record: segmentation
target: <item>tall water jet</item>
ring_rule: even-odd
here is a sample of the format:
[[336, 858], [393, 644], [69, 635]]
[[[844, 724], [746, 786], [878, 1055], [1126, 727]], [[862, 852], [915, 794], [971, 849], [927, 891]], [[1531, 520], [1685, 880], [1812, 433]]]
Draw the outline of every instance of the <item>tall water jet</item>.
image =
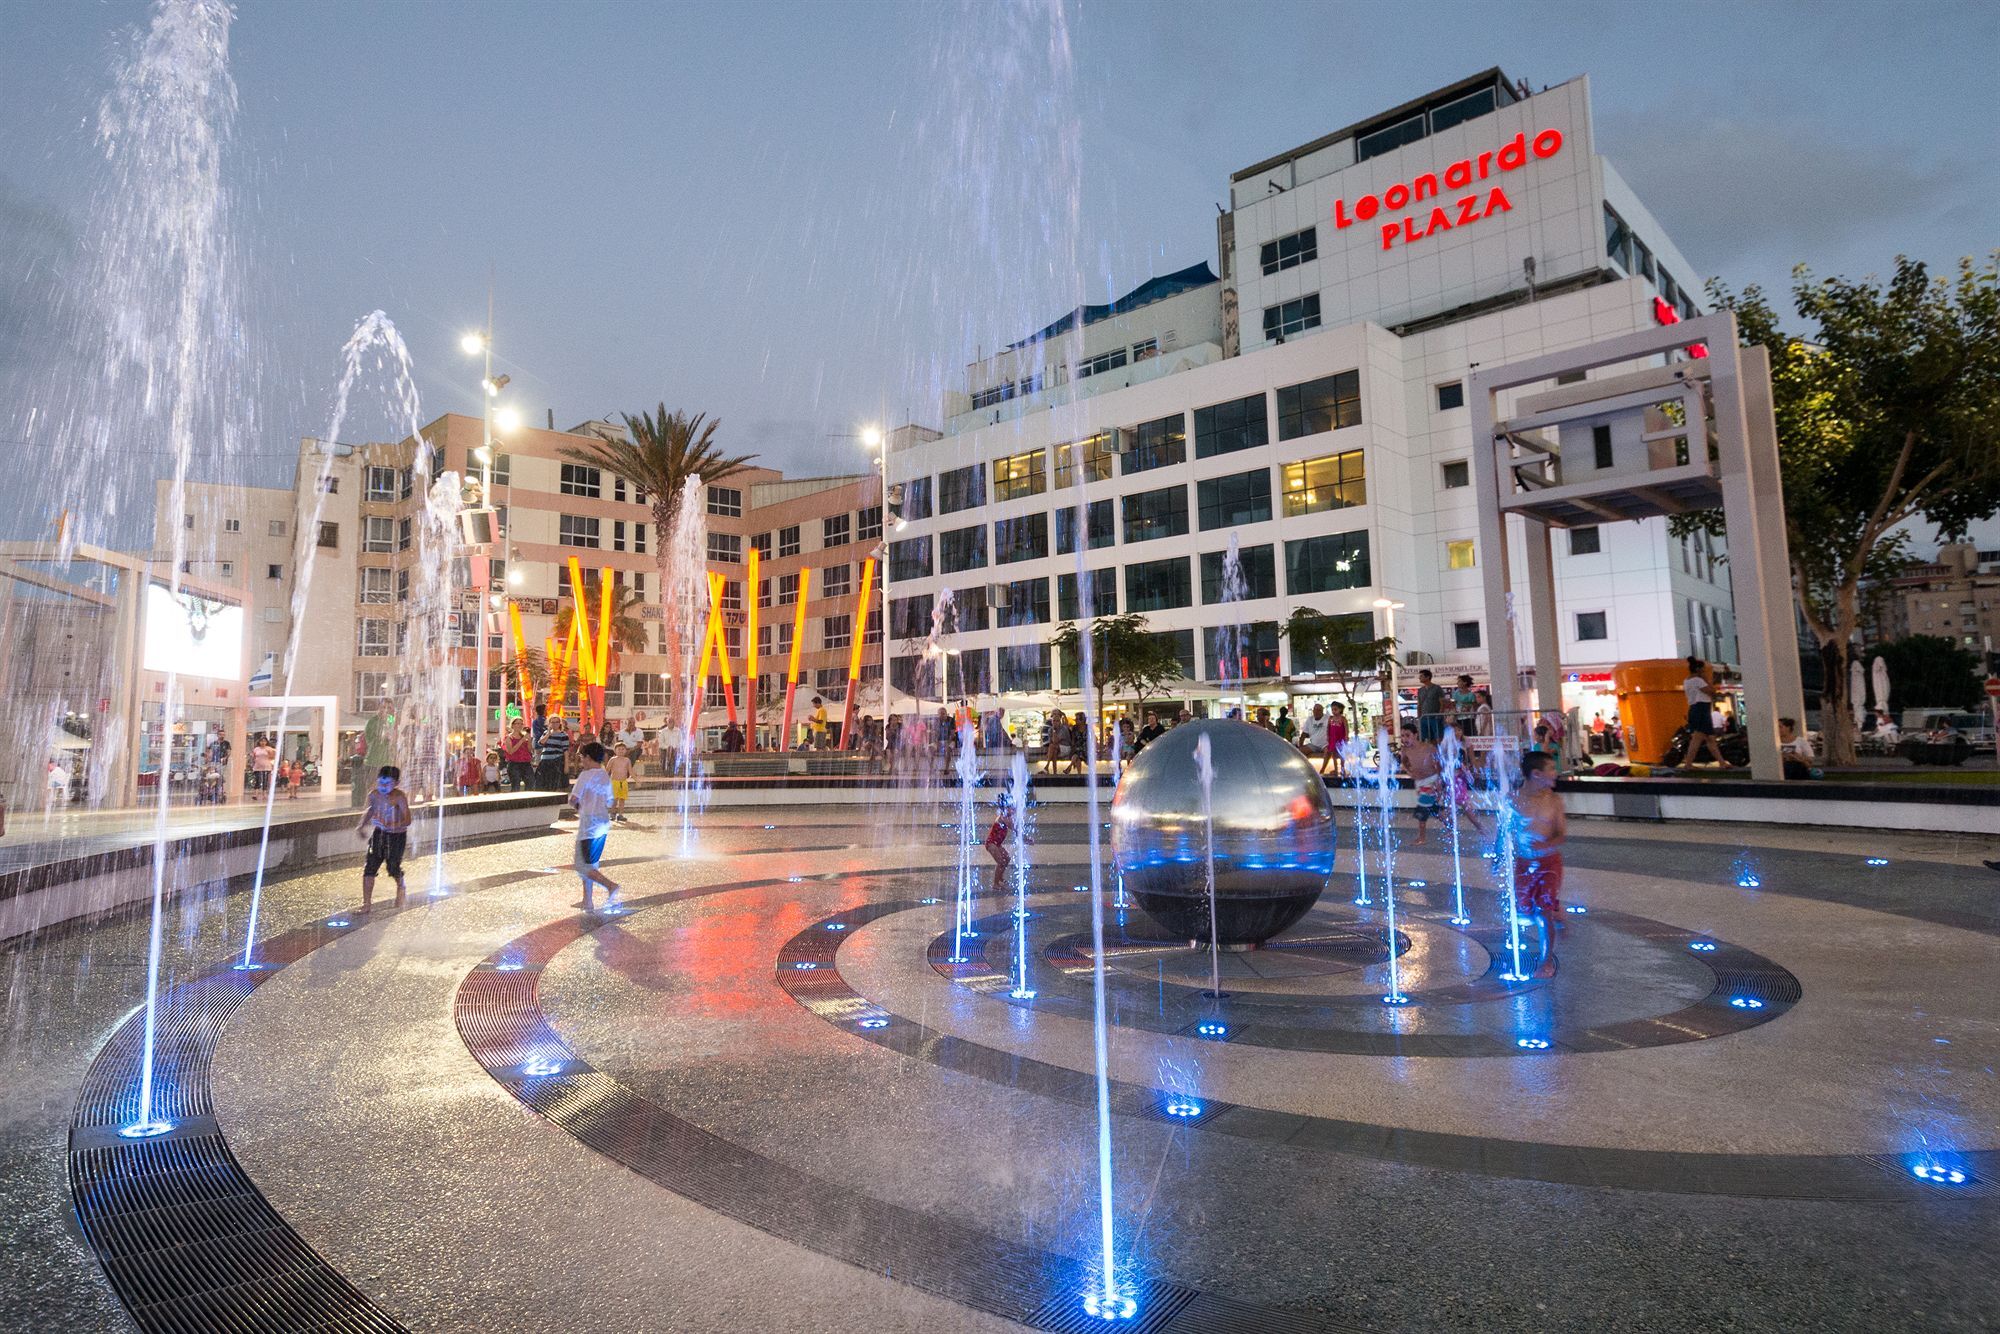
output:
[[692, 857], [696, 850], [695, 820], [706, 803], [706, 785], [699, 769], [696, 730], [703, 701], [700, 674], [703, 643], [701, 629], [706, 623], [709, 588], [707, 576], [706, 521], [700, 477], [688, 477], [673, 504], [670, 525], [660, 539], [667, 544], [662, 595], [663, 630], [672, 678], [668, 695], [667, 736], [671, 743], [679, 856]]
[[[1026, 901], [1029, 875], [1029, 847], [1031, 840], [1028, 794], [1028, 771], [1025, 753], [1016, 749], [1012, 758], [1010, 780], [1010, 807], [1013, 829], [1013, 848], [1010, 869], [1014, 891], [1015, 978], [1011, 996], [1016, 999], [1033, 999], [1037, 993], [1028, 984], [1028, 910]], [[961, 731], [961, 755], [970, 749], [969, 722]]]
[[1339, 744], [1339, 750], [1342, 758], [1346, 784], [1353, 792], [1352, 806], [1354, 814], [1356, 870], [1358, 890], [1353, 902], [1357, 907], [1371, 905], [1367, 867], [1367, 802], [1362, 795], [1367, 751], [1367, 741], [1356, 735]]
[[[388, 371], [399, 420], [410, 421], [421, 416], [408, 350], [396, 328], [383, 311], [376, 310], [363, 318], [342, 348], [342, 365], [326, 435], [318, 442], [320, 462], [314, 481], [312, 507], [306, 522], [296, 528], [293, 563], [294, 585], [290, 606], [291, 625], [297, 627], [306, 617], [319, 548], [317, 539], [337, 451], [336, 447], [348, 413], [350, 397], [365, 370]], [[266, 786], [263, 818], [242, 956], [236, 967], [247, 972], [258, 967], [255, 952], [277, 783]], [[277, 749], [282, 757], [295, 675], [299, 635], [287, 634], [282, 666], [282, 684]], [[335, 757], [325, 756], [322, 762], [332, 764]]]
[[1464, 749], [1455, 728], [1447, 728], [1439, 747], [1445, 790], [1447, 828], [1451, 846], [1453, 877], [1453, 915], [1449, 920], [1452, 925], [1461, 927], [1471, 924], [1465, 909], [1461, 855], [1461, 816], [1467, 793], [1467, 780], [1464, 767]]
[[[112, 342], [107, 354], [107, 382], [90, 388], [109, 402], [138, 396], [145, 416], [135, 435], [163, 414], [172, 463], [167, 513], [183, 513], [194, 439], [234, 377], [227, 371], [211, 384], [211, 348], [219, 337], [240, 337], [223, 283], [232, 266], [221, 161], [236, 109], [236, 91], [228, 69], [228, 42], [233, 13], [221, 0], [162, 0], [135, 51], [120, 67], [98, 115], [98, 136], [109, 166], [109, 178], [93, 207], [96, 280]], [[158, 1001], [166, 882], [170, 761], [162, 758], [155, 816], [141, 1072], [136, 1118], [121, 1133], [140, 1138], [170, 1130], [154, 1109]], [[116, 456], [131, 447], [102, 416], [80, 415], [79, 438], [62, 443], [78, 465]], [[177, 672], [169, 666], [161, 694], [161, 740], [170, 748], [180, 699]], [[178, 600], [188, 536], [178, 523], [174, 527], [167, 589]], [[81, 466], [66, 475], [89, 475]]]
[[[975, 792], [981, 773], [969, 719], [960, 728], [960, 745], [955, 767], [958, 781], [956, 888], [954, 914], [954, 947], [949, 961], [955, 963], [968, 962], [963, 942], [978, 935], [974, 925], [975, 878], [974, 857], [980, 842], [976, 821]], [[1023, 770], [1022, 788], [1025, 794], [1025, 756], [1018, 751], [1014, 759]], [[1016, 820], [1021, 819], [1021, 808], [1016, 807]]]
[[1385, 933], [1389, 989], [1381, 998], [1384, 1004], [1395, 1006], [1409, 1004], [1409, 997], [1401, 991], [1394, 882], [1394, 864], [1396, 841], [1394, 820], [1397, 766], [1389, 732], [1385, 729], [1378, 734], [1375, 790], [1380, 814], [1381, 855], [1379, 865], [1379, 879], [1385, 916]]
[[1246, 703], [1248, 669], [1243, 628], [1235, 616], [1235, 609], [1248, 595], [1240, 558], [1238, 533], [1231, 531], [1222, 562], [1218, 602], [1222, 605], [1225, 622], [1215, 630], [1214, 664], [1218, 681], [1224, 683], [1233, 678]]
[[1214, 773], [1210, 740], [1206, 734], [1197, 739], [1194, 754], [1194, 764], [1200, 789], [1204, 839], [1204, 887], [1209, 919], [1209, 948], [1211, 968], [1211, 985], [1207, 998], [1219, 1001], [1224, 998], [1220, 983], [1220, 938], [1215, 869], [1213, 790]]
[[1495, 880], [1501, 899], [1501, 910], [1508, 927], [1508, 967], [1500, 976], [1504, 982], [1524, 982], [1529, 980], [1522, 959], [1521, 924], [1517, 893], [1518, 855], [1522, 847], [1521, 816], [1513, 798], [1519, 771], [1518, 744], [1512, 737], [1496, 737], [1487, 759], [1488, 794], [1496, 821]]

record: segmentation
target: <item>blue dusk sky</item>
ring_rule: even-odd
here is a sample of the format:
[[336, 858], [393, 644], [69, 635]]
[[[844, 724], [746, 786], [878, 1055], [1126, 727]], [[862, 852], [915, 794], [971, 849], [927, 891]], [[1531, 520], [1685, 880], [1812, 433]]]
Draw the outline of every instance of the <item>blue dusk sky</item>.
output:
[[[1991, 59], [2000, 48], [2000, 6], [1989, 3], [1457, 4], [1070, 2], [692, 4], [242, 0], [230, 43], [240, 106], [225, 168], [242, 262], [244, 480], [284, 484], [297, 437], [324, 431], [339, 347], [360, 316], [381, 307], [407, 336], [425, 414], [479, 410], [476, 375], [456, 339], [483, 319], [489, 273], [496, 288], [499, 363], [524, 414], [564, 424], [659, 403], [720, 416], [725, 444], [794, 471], [847, 471], [862, 461], [848, 434], [866, 420], [934, 420], [934, 398], [972, 359], [1085, 299], [1104, 300], [1155, 273], [1214, 258], [1214, 216], [1231, 171], [1493, 64], [1536, 86], [1592, 76], [1599, 149], [1612, 159], [1704, 276], [1783, 289], [1793, 263], [1848, 276], [1885, 272], [1899, 251], [1945, 266], [2000, 244]], [[149, 21], [140, 0], [0, 1], [0, 459], [34, 454], [32, 407], [58, 369], [45, 292], [72, 259], [101, 169], [91, 130], [122, 35]], [[386, 413], [363, 404], [348, 437], [394, 433]]]

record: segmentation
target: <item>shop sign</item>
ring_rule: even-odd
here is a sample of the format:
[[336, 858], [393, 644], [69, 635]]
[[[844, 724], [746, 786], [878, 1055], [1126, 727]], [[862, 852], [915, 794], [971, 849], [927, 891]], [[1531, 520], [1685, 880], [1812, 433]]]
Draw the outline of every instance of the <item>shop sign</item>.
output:
[[[1427, 172], [1356, 200], [1351, 216], [1345, 198], [1334, 201], [1333, 220], [1337, 231], [1360, 222], [1372, 222], [1378, 215], [1402, 213], [1401, 218], [1379, 224], [1381, 249], [1388, 250], [1399, 242], [1406, 244], [1512, 210], [1512, 204], [1501, 185], [1483, 186], [1448, 201], [1440, 195], [1441, 188], [1454, 194], [1490, 177], [1520, 169], [1531, 159], [1550, 159], [1562, 149], [1564, 138], [1560, 131], [1550, 127], [1538, 132], [1530, 142], [1524, 131], [1497, 151], [1451, 163], [1442, 174]], [[1427, 214], [1411, 206], [1436, 199]]]

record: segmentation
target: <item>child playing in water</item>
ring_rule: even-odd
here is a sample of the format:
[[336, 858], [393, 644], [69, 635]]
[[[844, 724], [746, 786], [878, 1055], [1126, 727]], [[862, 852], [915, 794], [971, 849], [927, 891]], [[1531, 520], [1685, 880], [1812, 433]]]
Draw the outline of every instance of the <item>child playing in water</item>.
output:
[[1004, 890], [1006, 876], [1012, 865], [1013, 860], [1009, 845], [1013, 838], [1015, 814], [1005, 793], [999, 799], [997, 817], [984, 838], [984, 847], [995, 863], [989, 883], [989, 893], [998, 894]]
[[612, 797], [611, 817], [615, 822], [626, 823], [625, 808], [629, 795], [629, 786], [634, 767], [628, 744], [620, 742], [605, 763], [605, 768], [610, 780]]
[[573, 867], [583, 883], [583, 907], [586, 912], [594, 912], [593, 889], [601, 885], [607, 892], [606, 911], [619, 911], [620, 885], [602, 873], [599, 867], [611, 823], [613, 788], [604, 766], [605, 752], [601, 743], [591, 741], [583, 744], [577, 752], [581, 770], [571, 793], [571, 802], [577, 810], [577, 837]]
[[395, 906], [400, 908], [406, 905], [406, 885], [402, 865], [411, 818], [409, 801], [399, 785], [400, 769], [392, 764], [379, 768], [375, 790], [370, 793], [363, 819], [356, 832], [369, 843], [362, 880], [363, 912], [370, 911], [377, 873], [385, 863], [396, 886]]

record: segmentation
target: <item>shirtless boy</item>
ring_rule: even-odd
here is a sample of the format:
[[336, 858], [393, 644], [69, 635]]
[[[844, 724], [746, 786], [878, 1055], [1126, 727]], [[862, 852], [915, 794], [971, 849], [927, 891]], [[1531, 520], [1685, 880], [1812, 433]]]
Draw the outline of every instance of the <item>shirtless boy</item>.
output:
[[369, 795], [363, 819], [357, 828], [357, 834], [369, 842], [362, 880], [363, 912], [370, 911], [377, 874], [384, 864], [397, 887], [394, 903], [399, 908], [406, 906], [406, 884], [402, 866], [411, 820], [410, 806], [406, 795], [399, 786], [400, 769], [392, 764], [380, 767], [375, 788]]

